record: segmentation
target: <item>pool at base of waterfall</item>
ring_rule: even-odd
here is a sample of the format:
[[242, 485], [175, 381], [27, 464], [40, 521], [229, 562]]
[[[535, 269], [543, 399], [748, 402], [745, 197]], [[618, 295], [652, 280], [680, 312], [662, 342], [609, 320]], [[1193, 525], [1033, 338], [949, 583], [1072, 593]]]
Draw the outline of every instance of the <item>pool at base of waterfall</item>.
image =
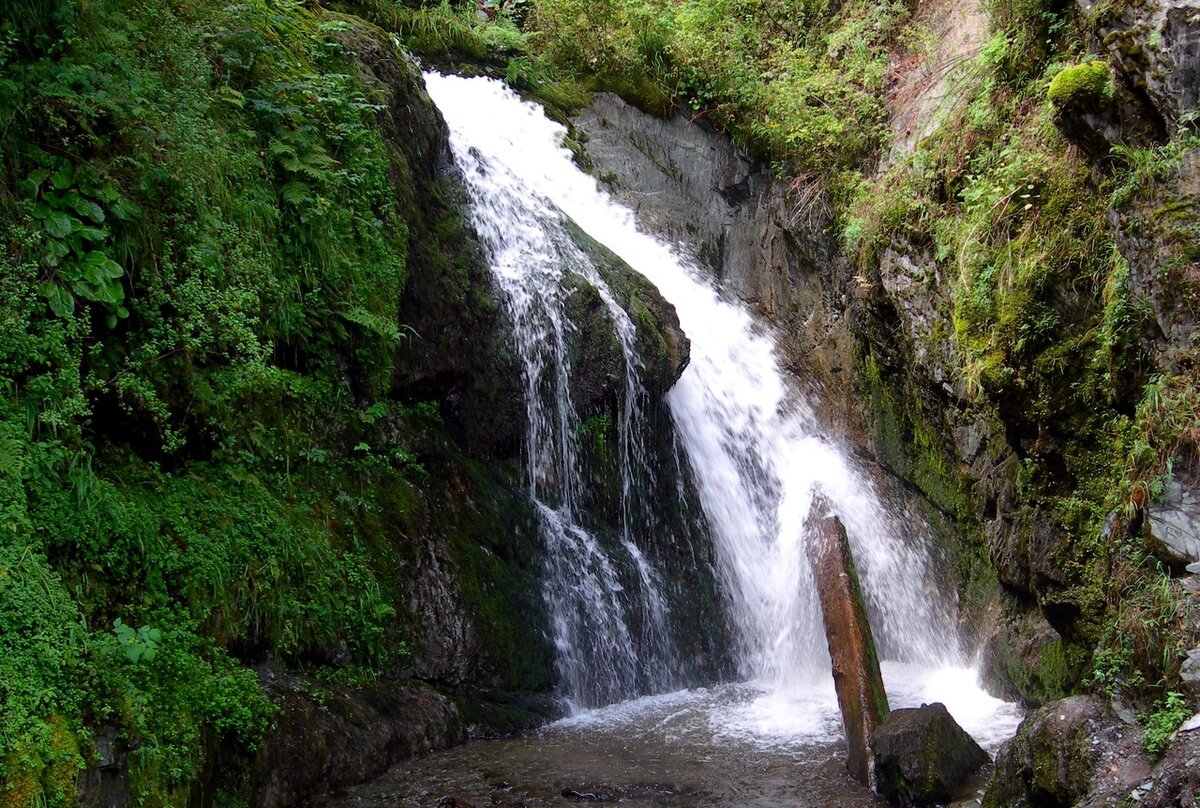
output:
[[[523, 737], [473, 741], [456, 748], [399, 764], [375, 781], [333, 795], [325, 805], [365, 808], [445, 806], [563, 806], [584, 802], [611, 802], [629, 806], [810, 807], [883, 805], [883, 801], [847, 776], [841, 724], [831, 678], [787, 691], [753, 683], [733, 684], [656, 695], [578, 713]], [[979, 688], [974, 670], [961, 668], [926, 669], [885, 661], [883, 670], [893, 708], [942, 701], [963, 727], [992, 754], [1014, 733], [1022, 715], [1016, 706], [994, 699]], [[963, 805], [977, 804], [972, 796]]]

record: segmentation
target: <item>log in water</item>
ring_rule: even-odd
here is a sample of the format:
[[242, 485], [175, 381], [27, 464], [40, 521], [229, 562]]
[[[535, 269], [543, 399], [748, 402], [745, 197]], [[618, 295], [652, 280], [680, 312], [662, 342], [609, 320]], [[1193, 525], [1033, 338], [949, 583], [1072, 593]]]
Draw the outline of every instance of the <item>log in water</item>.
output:
[[866, 785], [871, 785], [871, 755], [869, 741], [876, 728], [889, 711], [887, 698], [859, 581], [845, 528], [824, 497], [819, 494], [813, 501], [808, 520], [810, 548], [825, 626], [834, 682], [847, 740], [847, 767], [854, 778]]

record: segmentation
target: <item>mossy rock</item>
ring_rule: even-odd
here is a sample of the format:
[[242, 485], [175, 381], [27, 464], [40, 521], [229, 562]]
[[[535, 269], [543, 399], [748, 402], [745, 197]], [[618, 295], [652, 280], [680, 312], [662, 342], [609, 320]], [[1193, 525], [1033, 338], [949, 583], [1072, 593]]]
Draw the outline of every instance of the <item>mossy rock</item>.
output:
[[1054, 77], [1048, 88], [1048, 98], [1058, 109], [1081, 109], [1105, 104], [1111, 101], [1115, 90], [1113, 80], [1107, 62], [1093, 61], [1066, 68]]

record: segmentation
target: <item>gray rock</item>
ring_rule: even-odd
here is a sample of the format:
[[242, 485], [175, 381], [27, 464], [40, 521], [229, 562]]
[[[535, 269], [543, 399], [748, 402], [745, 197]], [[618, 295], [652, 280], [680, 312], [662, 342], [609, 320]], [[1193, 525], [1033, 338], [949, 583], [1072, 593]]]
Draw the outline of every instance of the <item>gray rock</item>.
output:
[[895, 710], [885, 718], [872, 738], [878, 792], [892, 803], [902, 805], [928, 805], [942, 803], [963, 795], [962, 790], [969, 777], [991, 758], [957, 723], [941, 703]]
[[1122, 799], [1120, 795], [1112, 795], [1111, 801], [1104, 805], [1123, 805], [1134, 804], [1141, 808], [1177, 808], [1196, 804], [1195, 799], [1200, 790], [1200, 732], [1191, 731], [1185, 732], [1181, 731], [1163, 757], [1154, 767], [1150, 777], [1146, 778]]
[[572, 121], [587, 136], [586, 151], [595, 171], [619, 199], [636, 211], [641, 225], [678, 245], [731, 292], [779, 327], [786, 364], [803, 370], [805, 377], [824, 388], [827, 398], [844, 394], [846, 401], [828, 401], [829, 413], [846, 411], [851, 391], [848, 382], [854, 359], [845, 299], [856, 292], [837, 257], [836, 230], [820, 186], [776, 182], [768, 166], [754, 162], [732, 145], [727, 136], [711, 131], [681, 115], [667, 121], [647, 115], [611, 94], [601, 94]]
[[1200, 562], [1194, 562], [1187, 565], [1186, 570], [1189, 574], [1196, 574], [1200, 575]]
[[1180, 674], [1182, 680], [1186, 682], [1200, 682], [1200, 648], [1196, 648], [1188, 652], [1187, 658], [1181, 667]]
[[1147, 541], [1149, 548], [1162, 561], [1176, 567], [1183, 567], [1200, 561], [1200, 494], [1195, 490], [1186, 490], [1176, 483], [1168, 495], [1167, 503], [1160, 507], [1152, 506], [1148, 508], [1149, 535]]
[[1155, 3], [1131, 3], [1114, 8], [1114, 13], [1100, 20], [1099, 33], [1119, 74], [1132, 89], [1149, 102], [1151, 115], [1170, 125], [1200, 102], [1200, 5], [1194, 0], [1163, 0]]

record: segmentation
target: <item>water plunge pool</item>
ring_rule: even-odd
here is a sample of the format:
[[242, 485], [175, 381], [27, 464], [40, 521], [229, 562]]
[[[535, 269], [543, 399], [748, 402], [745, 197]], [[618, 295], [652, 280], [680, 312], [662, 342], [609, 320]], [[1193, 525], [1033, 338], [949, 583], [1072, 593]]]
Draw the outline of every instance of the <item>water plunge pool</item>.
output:
[[[411, 808], [431, 806], [564, 806], [586, 802], [616, 802], [628, 806], [778, 807], [878, 806], [885, 803], [846, 774], [841, 725], [831, 678], [787, 691], [756, 683], [731, 684], [645, 697], [570, 716], [523, 737], [473, 741], [456, 748], [399, 764], [375, 781], [331, 796], [326, 805], [362, 808]], [[938, 701], [945, 703], [958, 722], [992, 754], [1014, 733], [1021, 716], [1018, 707], [990, 697], [977, 686], [974, 670], [964, 668], [922, 669], [915, 666], [886, 662], [882, 666], [892, 708]]]

